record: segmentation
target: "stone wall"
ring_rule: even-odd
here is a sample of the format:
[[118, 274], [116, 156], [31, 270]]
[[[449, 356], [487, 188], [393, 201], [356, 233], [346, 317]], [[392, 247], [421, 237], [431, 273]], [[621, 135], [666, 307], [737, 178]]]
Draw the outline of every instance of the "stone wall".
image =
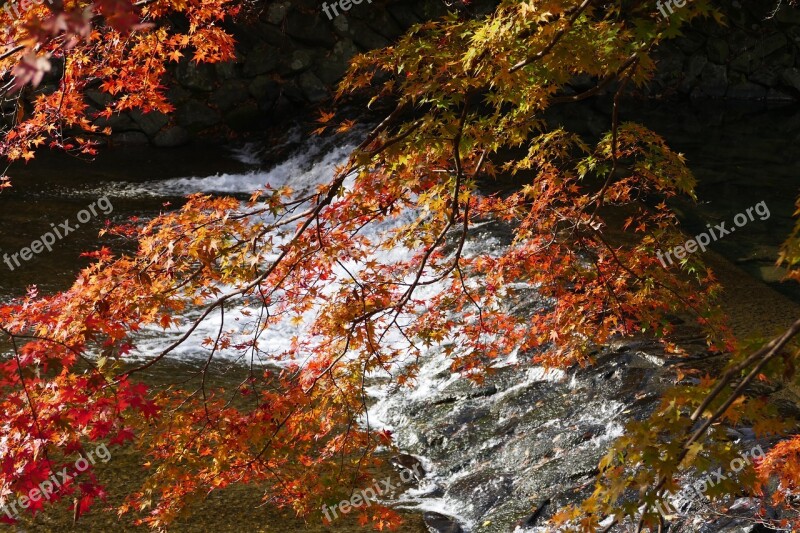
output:
[[[168, 117], [159, 113], [126, 113], [98, 123], [111, 126], [114, 132], [112, 142], [149, 142], [162, 147], [177, 146], [192, 139], [219, 138], [226, 135], [263, 130], [267, 125], [331, 97], [336, 83], [345, 72], [349, 61], [355, 54], [386, 46], [415, 23], [445, 15], [445, 5], [439, 1], [417, 0], [409, 1], [363, 0], [343, 14], [331, 20], [323, 13], [322, 0], [289, 0], [267, 4], [254, 18], [230, 28], [237, 40], [237, 58], [235, 62], [215, 65], [195, 64], [184, 58], [173, 70], [167, 83], [170, 87], [169, 98], [176, 107], [174, 116]], [[88, 97], [100, 108], [107, 98], [98, 91], [91, 91]]]
[[[447, 8], [443, 0], [363, 0], [332, 20], [322, 11], [323, 0], [288, 0], [267, 3], [246, 21], [231, 27], [237, 41], [237, 62], [215, 65], [195, 65], [185, 58], [172, 70], [169, 95], [177, 110], [174, 115], [127, 113], [98, 123], [113, 126], [113, 142], [149, 142], [161, 147], [178, 146], [193, 139], [213, 139], [265, 129], [268, 125], [331, 97], [333, 88], [353, 55], [388, 45], [415, 23], [444, 15]], [[681, 38], [666, 43], [658, 53], [659, 72], [643, 96], [794, 101], [800, 97], [800, 9], [784, 6], [774, 11], [781, 0], [726, 0], [722, 7], [728, 15], [729, 27], [719, 26], [713, 19], [693, 24]], [[99, 92], [89, 92], [90, 100], [100, 108], [107, 97]], [[493, 0], [485, 0], [483, 4], [471, 3], [471, 10], [487, 11]]]
[[800, 97], [800, 8], [790, 6], [787, 0], [729, 0], [720, 3], [727, 17], [727, 28], [711, 20], [695, 21], [682, 38], [665, 44], [657, 54], [660, 59], [659, 72], [650, 88], [652, 95], [673, 96], [681, 95], [695, 98], [709, 98], [735, 100], [759, 100], [775, 102], [797, 101]]

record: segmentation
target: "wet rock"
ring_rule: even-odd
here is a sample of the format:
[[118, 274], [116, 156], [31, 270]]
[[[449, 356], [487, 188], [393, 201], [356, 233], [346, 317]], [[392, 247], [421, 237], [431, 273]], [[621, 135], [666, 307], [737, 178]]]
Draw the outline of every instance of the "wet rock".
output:
[[774, 18], [776, 22], [795, 25], [800, 24], [800, 9], [787, 4], [781, 4], [778, 8], [774, 15]]
[[759, 58], [763, 58], [783, 48], [787, 43], [787, 37], [782, 33], [774, 33], [760, 40], [753, 50], [754, 57]]
[[263, 75], [255, 78], [250, 84], [248, 88], [249, 93], [260, 103], [267, 102], [271, 105], [280, 93], [280, 85], [271, 76]]
[[250, 97], [247, 83], [243, 80], [227, 80], [212, 94], [210, 101], [213, 105], [217, 106], [221, 111], [226, 112], [240, 105]]
[[769, 102], [778, 103], [784, 103], [793, 102], [796, 100], [794, 96], [783, 91], [778, 89], [769, 89], [766, 100]]
[[212, 65], [202, 63], [198, 64], [185, 57], [178, 63], [176, 70], [176, 76], [179, 83], [185, 88], [200, 91], [210, 91], [213, 89], [214, 73], [214, 69]]
[[434, 512], [425, 512], [423, 515], [423, 520], [425, 525], [430, 533], [463, 533], [463, 530], [456, 520], [450, 517]]
[[392, 457], [389, 461], [395, 469], [401, 472], [406, 472], [406, 478], [410, 473], [416, 481], [421, 481], [425, 476], [425, 469], [421, 462], [415, 457], [408, 454], [399, 454]]
[[219, 79], [226, 80], [237, 79], [240, 75], [240, 64], [236, 61], [227, 61], [215, 64], [214, 67], [216, 74]]
[[129, 131], [127, 132], [115, 133], [111, 135], [112, 144], [139, 145], [144, 145], [149, 143], [149, 139], [144, 133], [137, 131]]
[[781, 77], [781, 73], [782, 69], [771, 65], [763, 65], [756, 68], [748, 77], [750, 81], [767, 87], [771, 87], [776, 85]]
[[94, 103], [98, 108], [104, 108], [113, 101], [113, 97], [109, 94], [104, 92], [92, 89], [90, 89], [85, 92], [85, 94], [90, 103]]
[[391, 16], [395, 19], [400, 26], [407, 29], [421, 21], [414, 13], [405, 6], [401, 4], [392, 4], [387, 6], [387, 10]]
[[404, 30], [385, 9], [380, 10], [366, 9], [354, 10], [354, 17], [364, 20], [369, 27], [377, 33], [384, 37], [388, 40], [392, 41], [402, 35]]
[[535, 510], [529, 516], [520, 521], [517, 525], [521, 527], [527, 528], [536, 526], [542, 517], [543, 516], [543, 512], [551, 502], [550, 498], [538, 501], [534, 506]]
[[767, 97], [767, 88], [756, 83], [744, 82], [729, 88], [726, 95], [727, 98], [737, 100], [761, 100]]
[[267, 19], [270, 23], [278, 25], [282, 23], [287, 13], [290, 6], [289, 2], [279, 2], [268, 5], [270, 6], [267, 9]]
[[227, 113], [224, 117], [225, 124], [234, 131], [255, 131], [263, 128], [267, 121], [267, 118], [256, 103], [252, 102], [246, 102]]
[[248, 77], [252, 77], [272, 71], [278, 66], [278, 51], [275, 47], [268, 45], [263, 45], [253, 49], [248, 52], [244, 65], [244, 74]]
[[703, 36], [696, 33], [688, 33], [685, 37], [679, 40], [678, 44], [684, 53], [691, 54], [699, 50], [705, 43], [705, 39]]
[[189, 142], [190, 138], [189, 132], [180, 126], [173, 126], [162, 130], [152, 139], [152, 144], [157, 147], [169, 148], [181, 146], [186, 144]]
[[315, 74], [328, 86], [333, 86], [345, 73], [349, 65], [349, 60], [359, 52], [352, 40], [348, 39], [341, 39], [334, 47], [334, 49], [330, 56], [318, 62], [314, 69]]
[[327, 86], [315, 75], [311, 72], [305, 72], [298, 77], [298, 84], [306, 100], [313, 103], [320, 102], [327, 99], [330, 95]]
[[348, 37], [360, 47], [365, 50], [370, 50], [384, 47], [389, 45], [389, 40], [385, 37], [374, 30], [366, 23], [360, 20], [354, 19], [348, 20], [348, 28], [345, 32], [339, 31], [341, 37]]
[[712, 97], [717, 98], [725, 96], [728, 88], [727, 71], [725, 66], [707, 63], [702, 72], [699, 83], [692, 95], [694, 97], [698, 96], [705, 97]]
[[708, 40], [706, 49], [708, 58], [710, 61], [718, 64], [724, 64], [727, 62], [729, 55], [729, 48], [728, 43], [725, 39], [717, 37], [713, 37]]
[[792, 67], [784, 70], [781, 75], [781, 78], [784, 83], [790, 87], [796, 90], [800, 91], [800, 70], [796, 67]]
[[132, 120], [140, 127], [144, 134], [151, 138], [157, 134], [169, 121], [169, 117], [163, 113], [155, 111], [147, 113], [143, 113], [139, 110], [132, 110], [130, 113]]
[[116, 132], [134, 130], [138, 129], [137, 124], [133, 121], [128, 113], [113, 113], [109, 118], [101, 117], [97, 118], [94, 122], [94, 124], [101, 128], [109, 127]]
[[300, 72], [309, 68], [313, 61], [311, 52], [304, 50], [297, 50], [292, 53], [288, 66], [292, 72]]
[[185, 89], [178, 84], [172, 84], [169, 88], [167, 92], [167, 96], [170, 102], [174, 105], [179, 105], [184, 103], [189, 100], [192, 96], [190, 92]]
[[687, 64], [685, 77], [680, 87], [682, 92], [689, 92], [703, 71], [708, 61], [707, 56], [700, 54], [691, 56]]
[[177, 115], [177, 119], [181, 126], [189, 130], [198, 131], [212, 126], [219, 123], [219, 114], [201, 102], [197, 101], [189, 101], [178, 110]]
[[296, 10], [291, 10], [287, 16], [285, 28], [286, 34], [302, 43], [318, 46], [327, 47], [333, 47], [336, 41], [335, 37], [331, 29], [326, 16], [319, 14], [312, 16], [306, 13], [302, 13]]
[[757, 63], [757, 59], [752, 51], [745, 51], [733, 59], [730, 63], [730, 68], [735, 71], [749, 74], [753, 71]]

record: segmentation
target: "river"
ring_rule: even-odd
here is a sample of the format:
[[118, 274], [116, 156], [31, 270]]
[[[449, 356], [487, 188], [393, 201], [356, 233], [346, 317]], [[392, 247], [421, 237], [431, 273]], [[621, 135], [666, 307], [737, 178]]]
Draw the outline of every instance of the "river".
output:
[[[401, 447], [425, 466], [426, 478], [400, 498], [398, 505], [408, 510], [408, 531], [423, 531], [419, 517], [443, 531], [544, 531], [540, 521], [561, 504], [576, 500], [590, 480], [605, 444], [621, 433], [625, 419], [645, 414], [660, 390], [668, 362], [658, 346], [644, 338], [608, 348], [599, 356], [597, 368], [571, 372], [545, 372], [513, 357], [498, 365], [498, 374], [480, 388], [449, 375], [447, 360], [432, 349], [415, 390], [389, 391], [377, 380], [372, 387], [374, 419], [394, 431]], [[357, 137], [310, 139], [291, 127], [281, 140], [256, 142], [236, 147], [211, 146], [166, 150], [138, 147], [107, 148], [93, 163], [60, 154], [42, 154], [29, 163], [12, 166], [13, 188], [0, 193], [0, 254], [14, 254], [66, 220], [74, 222], [80, 212], [104, 197], [114, 209], [95, 216], [47, 249], [12, 269], [0, 262], [0, 300], [18, 296], [35, 283], [42, 293], [66, 288], [85, 261], [79, 253], [104, 245], [124, 250], [125, 245], [111, 236], [97, 237], [105, 219], [118, 224], [133, 216], [145, 218], [180, 205], [183, 195], [195, 192], [235, 195], [243, 200], [257, 187], [289, 183], [297, 190], [323, 182], [356, 143]], [[699, 204], [676, 204], [689, 236], [762, 202], [769, 208], [769, 218], [758, 217], [710, 246], [729, 281], [751, 292], [764, 291], [761, 300], [775, 302], [770, 286], [788, 297], [761, 317], [762, 322], [780, 324], [800, 297], [796, 285], [779, 284], [780, 272], [773, 264], [779, 244], [791, 228], [795, 197], [799, 196], [800, 116], [795, 107], [771, 109], [741, 107], [730, 109], [702, 104], [674, 103], [624, 108], [621, 119], [642, 121], [664, 136], [673, 148], [684, 153], [699, 182]], [[607, 128], [609, 117], [598, 105], [559, 110], [558, 121], [590, 136]], [[509, 231], [490, 223], [474, 230], [470, 240], [476, 252], [503, 246]], [[175, 352], [174, 369], [190, 370], [207, 332], [199, 331], [194, 340]], [[281, 515], [269, 515], [273, 523], [263, 531], [316, 531]], [[235, 517], [216, 522], [203, 509], [178, 528], [182, 531], [213, 523], [224, 529]], [[142, 357], [166, 335], [153, 331], [142, 334], [138, 355]], [[741, 316], [753, 310], [734, 295], [728, 299], [731, 312]], [[292, 332], [277, 330], [270, 342], [285, 343]], [[703, 344], [687, 333], [684, 344], [700, 352]], [[707, 531], [728, 531], [720, 524]]]

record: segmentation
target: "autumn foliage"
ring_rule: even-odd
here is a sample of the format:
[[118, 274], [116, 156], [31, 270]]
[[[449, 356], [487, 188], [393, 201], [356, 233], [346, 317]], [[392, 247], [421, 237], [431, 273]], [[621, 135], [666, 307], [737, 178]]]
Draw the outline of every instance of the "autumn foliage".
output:
[[[153, 465], [146, 484], [122, 507], [155, 529], [170, 524], [191, 500], [238, 482], [265, 486], [264, 499], [313, 518], [338, 489], [365, 484], [365, 466], [378, 460], [376, 449], [391, 444], [391, 435], [369, 426], [365, 382], [375, 374], [412, 387], [424, 348], [438, 345], [452, 358], [452, 370], [481, 381], [492, 361], [515, 350], [531, 355], [532, 363], [561, 367], [592, 364], [594, 348], [610, 339], [642, 332], [664, 338], [674, 330], [673, 316], [690, 316], [707, 335], [709, 350], [730, 353], [730, 368], [718, 379], [679, 380], [650, 420], [631, 425], [602, 462], [595, 493], [585, 502], [556, 516], [563, 526], [594, 531], [605, 517], [658, 525], [654, 505], [690, 466], [736, 455], [729, 443], [717, 438], [725, 425], [770, 415], [762, 400], [743, 394], [754, 378], [779, 379], [785, 372], [777, 355], [791, 349], [796, 327], [770, 344], [749, 349], [732, 337], [713, 299], [721, 287], [697, 256], [664, 270], [654, 253], [685, 241], [668, 200], [678, 195], [693, 196], [695, 181], [684, 160], [652, 130], [617, 118], [625, 90], [648, 82], [655, 69], [651, 51], [695, 16], [719, 16], [705, 0], [696, 0], [665, 22], [650, 4], [629, 7], [576, 0], [502, 1], [492, 15], [474, 20], [457, 14], [417, 26], [391, 47], [355, 58], [338, 96], [364, 92], [397, 105], [323, 187], [302, 194], [287, 188], [258, 190], [248, 202], [196, 194], [179, 210], [111, 230], [138, 243], [135, 253], [120, 256], [101, 248], [70, 289], [54, 295], [29, 294], [0, 309], [0, 330], [9, 354], [0, 363], [0, 411], [3, 415], [0, 480], [5, 495], [26, 493], [92, 440], [138, 446]], [[36, 7], [22, 20], [3, 20], [5, 92], [31, 94], [33, 106], [7, 127], [0, 149], [7, 159], [31, 158], [37, 146], [92, 152], [95, 130], [82, 91], [95, 86], [112, 97], [103, 116], [129, 109], [171, 111], [162, 82], [168, 64], [186, 56], [197, 62], [231, 60], [234, 42], [219, 24], [238, 10], [230, 0], [101, 1]], [[207, 320], [220, 322], [218, 333], [206, 339], [197, 390], [172, 389], [155, 395], [140, 383], [139, 373], [165, 360]], [[543, 119], [547, 108], [578, 102], [600, 93], [612, 95], [613, 118], [605, 134], [591, 141]], [[761, 466], [762, 478], [778, 475], [787, 491], [797, 490], [798, 438], [781, 443]], [[513, 242], [491, 254], [469, 251], [470, 229], [490, 219], [510, 226]], [[207, 382], [206, 370], [222, 352], [245, 363], [240, 385], [225, 391]], [[183, 333], [142, 362], [129, 360], [141, 330], [174, 327]], [[261, 344], [260, 334], [285, 322], [308, 323], [308, 330], [282, 349]], [[103, 492], [89, 474], [57, 497], [76, 497], [79, 515]], [[55, 61], [64, 66], [57, 90], [47, 95], [34, 87]], [[542, 304], [534, 316], [518, 316], [510, 302], [529, 296], [532, 288]], [[512, 176], [520, 186], [502, 194], [482, 194], [482, 187], [499, 176]], [[391, 510], [371, 508], [362, 516], [380, 528], [398, 523]], [[786, 245], [783, 261], [795, 270], [800, 258], [795, 234]], [[568, 85], [579, 74], [596, 79], [596, 87], [577, 93]], [[324, 112], [319, 130], [351, 128]], [[244, 335], [225, 326], [232, 313], [245, 319]], [[178, 15], [189, 23], [179, 32], [171, 22]], [[764, 431], [786, 430], [778, 424], [765, 424]]]

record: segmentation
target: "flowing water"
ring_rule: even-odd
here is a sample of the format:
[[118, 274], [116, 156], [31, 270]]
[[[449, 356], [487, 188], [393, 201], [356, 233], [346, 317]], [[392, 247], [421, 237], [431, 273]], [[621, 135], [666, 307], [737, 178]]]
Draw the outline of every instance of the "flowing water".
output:
[[[450, 374], [448, 361], [434, 349], [429, 353], [415, 389], [391, 390], [376, 380], [370, 390], [375, 400], [370, 419], [393, 430], [408, 461], [421, 461], [427, 476], [403, 495], [397, 505], [421, 516], [438, 531], [545, 531], [540, 523], [557, 508], [584, 496], [607, 443], [622, 432], [625, 420], [645, 416], [660, 392], [669, 384], [669, 358], [651, 340], [637, 339], [600, 350], [595, 368], [565, 372], [547, 372], [525, 364], [525, 357], [518, 354], [496, 365], [497, 372], [480, 387]], [[0, 261], [0, 300], [19, 295], [34, 282], [44, 292], [65, 288], [85, 261], [78, 254], [103, 245], [119, 247], [122, 243], [96, 234], [107, 218], [118, 224], [131, 216], [149, 217], [180, 204], [183, 195], [198, 192], [236, 195], [243, 199], [258, 187], [288, 183], [297, 191], [324, 182], [355, 144], [357, 137], [306, 140], [295, 128], [280, 143], [254, 144], [236, 149], [207, 147], [166, 151], [144, 148], [121, 148], [104, 152], [94, 163], [50, 154], [11, 169], [15, 187], [0, 194], [0, 254], [14, 254], [65, 220], [75, 220], [79, 212], [102, 197], [114, 205], [111, 214], [94, 217], [46, 250], [12, 270]], [[674, 148], [684, 153], [699, 180], [699, 204], [678, 203], [688, 235], [694, 235], [762, 201], [769, 207], [769, 219], [756, 219], [711, 247], [752, 277], [740, 283], [767, 292], [765, 281], [794, 299], [800, 294], [795, 287], [777, 284], [781, 273], [772, 265], [780, 242], [792, 226], [793, 202], [800, 192], [797, 175], [800, 158], [800, 115], [797, 109], [767, 110], [650, 107], [629, 110], [623, 120], [641, 120], [663, 135]], [[557, 120], [590, 135], [607, 129], [608, 116], [589, 107], [565, 109]], [[499, 250], [508, 241], [509, 229], [492, 223], [474, 228], [469, 241], [472, 252]], [[211, 321], [173, 355], [187, 371], [205, 351], [199, 342], [220, 325]], [[178, 332], [145, 332], [137, 345], [142, 358]], [[264, 342], [278, 350], [303, 328], [289, 325], [272, 331]], [[697, 525], [686, 519], [676, 530], [728, 531], [726, 524], [714, 522]], [[703, 342], [687, 327], [681, 340], [691, 353], [702, 356]], [[533, 313], [540, 304], [531, 290], [527, 298], [513, 303], [521, 313]], [[302, 531], [308, 527], [288, 524], [274, 531]], [[745, 432], [741, 438], [743, 446], [752, 438]]]

